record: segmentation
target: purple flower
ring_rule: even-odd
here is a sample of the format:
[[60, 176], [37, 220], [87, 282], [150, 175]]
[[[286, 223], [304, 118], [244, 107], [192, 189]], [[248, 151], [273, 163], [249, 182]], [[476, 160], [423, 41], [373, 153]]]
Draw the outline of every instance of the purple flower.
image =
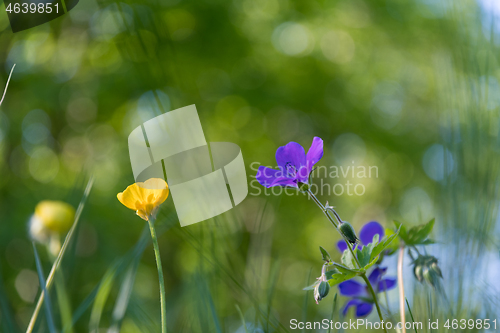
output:
[[[373, 238], [377, 233], [379, 236], [379, 241], [384, 237], [385, 233], [384, 229], [377, 221], [372, 221], [365, 224], [362, 228], [359, 234], [359, 237], [363, 245], [367, 245], [373, 242]], [[337, 241], [337, 246], [341, 253], [347, 249], [347, 245], [344, 240]], [[362, 246], [359, 247], [362, 248]]]
[[[374, 302], [371, 294], [369, 291], [367, 286], [351, 279], [351, 280], [346, 281], [339, 284], [339, 288], [340, 294], [352, 298], [344, 305], [343, 314], [345, 316], [351, 306], [356, 306], [356, 317], [364, 317], [370, 314], [373, 309]], [[375, 292], [377, 293], [395, 288], [397, 280], [391, 277], [383, 278], [382, 277], [386, 272], [387, 268], [376, 267], [371, 273], [368, 278]]]
[[259, 167], [256, 178], [261, 185], [265, 187], [282, 186], [299, 187], [298, 183], [308, 183], [308, 179], [313, 167], [323, 156], [323, 140], [318, 137], [314, 137], [313, 141], [306, 155], [304, 148], [299, 144], [295, 142], [291, 142], [284, 146], [278, 148], [276, 155], [276, 159], [279, 169], [274, 169], [262, 166]]

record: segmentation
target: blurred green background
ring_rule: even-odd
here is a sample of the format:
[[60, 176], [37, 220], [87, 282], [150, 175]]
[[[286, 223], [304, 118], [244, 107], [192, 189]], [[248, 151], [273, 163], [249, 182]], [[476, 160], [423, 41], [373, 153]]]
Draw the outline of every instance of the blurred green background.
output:
[[[440, 259], [449, 304], [434, 310], [434, 315], [492, 319], [500, 313], [497, 273], [500, 269], [497, 225], [500, 105], [499, 28], [500, 6], [493, 1], [362, 0], [233, 0], [104, 1], [82, 0], [71, 12], [51, 22], [13, 35], [6, 15], [0, 15], [0, 41], [1, 81], [3, 85], [13, 64], [17, 64], [0, 112], [0, 326], [3, 332], [24, 332], [39, 294], [38, 279], [27, 224], [36, 204], [43, 199], [64, 200], [77, 207], [91, 173], [96, 179], [83, 212], [76, 238], [62, 265], [76, 332], [111, 332], [120, 326], [122, 332], [159, 332], [158, 283], [152, 246], [140, 242], [137, 252], [130, 252], [140, 239], [146, 223], [120, 204], [115, 195], [134, 182], [128, 154], [127, 137], [133, 128], [166, 111], [196, 103], [207, 141], [231, 141], [241, 146], [250, 184], [248, 197], [238, 207], [211, 220], [183, 228], [179, 227], [171, 197], [161, 208], [158, 224], [167, 293], [168, 325], [171, 332], [244, 332], [239, 307], [250, 332], [289, 331], [289, 319], [318, 320], [331, 317], [333, 294], [319, 304], [302, 289], [320, 275], [322, 261], [317, 246], [323, 246], [339, 259], [335, 246], [339, 236], [305, 195], [266, 195], [254, 179], [257, 165], [275, 166], [275, 149], [293, 140], [308, 148], [314, 135], [324, 139], [325, 154], [318, 166], [377, 166], [377, 177], [365, 178], [315, 176], [315, 184], [364, 184], [364, 195], [318, 194], [319, 199], [334, 206], [342, 217], [358, 229], [373, 219], [390, 228], [394, 219], [417, 225], [436, 217], [435, 237], [440, 243], [427, 249]], [[407, 258], [404, 283], [417, 320], [425, 321], [435, 300], [429, 290], [415, 283]], [[397, 290], [389, 292], [389, 308], [397, 322]], [[40, 247], [45, 274], [50, 270], [51, 261]], [[47, 332], [44, 314], [40, 316], [36, 332]], [[61, 329], [56, 296], [52, 295], [56, 324]], [[389, 275], [395, 276], [396, 261], [388, 258]]]

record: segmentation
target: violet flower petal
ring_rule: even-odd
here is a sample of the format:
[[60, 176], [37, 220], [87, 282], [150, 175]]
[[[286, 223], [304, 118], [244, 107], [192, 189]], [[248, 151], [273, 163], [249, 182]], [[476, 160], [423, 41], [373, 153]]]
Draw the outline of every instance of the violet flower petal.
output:
[[373, 305], [370, 303], [368, 303], [358, 299], [352, 299], [348, 301], [344, 307], [343, 312], [344, 317], [347, 314], [348, 310], [351, 306], [356, 306], [356, 317], [364, 317], [368, 315], [373, 309]]
[[359, 283], [353, 280], [348, 280], [343, 282], [338, 285], [339, 289], [341, 295], [346, 296], [356, 297], [366, 296], [366, 286]]
[[276, 160], [279, 167], [283, 171], [283, 175], [288, 177], [298, 179], [296, 176], [301, 170], [302, 166], [306, 166], [306, 157], [304, 148], [299, 144], [295, 142], [291, 142], [286, 145], [278, 148], [276, 154]]
[[384, 237], [385, 233], [384, 229], [379, 223], [375, 221], [372, 221], [364, 225], [360, 231], [359, 237], [361, 241], [364, 245], [367, 245], [373, 241], [373, 237], [377, 234], [379, 235], [379, 240], [380, 240]]
[[323, 141], [322, 139], [318, 137], [314, 137], [311, 145], [308, 151], [306, 156], [307, 166], [307, 174], [309, 175], [315, 163], [316, 164], [323, 156]]
[[378, 283], [381, 279], [384, 274], [386, 273], [387, 269], [386, 267], [376, 267], [370, 274], [368, 278], [371, 284], [374, 285], [378, 285]]
[[386, 278], [381, 280], [378, 284], [378, 292], [381, 292], [395, 288], [397, 283], [397, 279], [396, 278], [388, 277]]
[[275, 181], [275, 180], [283, 177], [283, 172], [280, 170], [278, 170], [270, 168], [264, 166], [260, 166], [257, 171], [256, 178], [261, 185], [268, 188], [274, 185], [271, 184]]
[[297, 182], [295, 180], [285, 177], [279, 177], [281, 178], [277, 178], [271, 183], [270, 187], [277, 186], [289, 187], [293, 187], [298, 188]]
[[342, 239], [337, 242], [337, 247], [342, 254], [343, 252], [348, 249], [346, 242]]
[[368, 315], [372, 312], [373, 308], [373, 304], [365, 302], [363, 302], [359, 304], [356, 309], [356, 316], [359, 317], [364, 317]]

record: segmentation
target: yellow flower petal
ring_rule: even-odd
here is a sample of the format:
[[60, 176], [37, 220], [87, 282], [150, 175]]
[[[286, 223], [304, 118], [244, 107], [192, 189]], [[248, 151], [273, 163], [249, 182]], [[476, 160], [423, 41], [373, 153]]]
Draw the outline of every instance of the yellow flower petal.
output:
[[118, 193], [117, 197], [120, 202], [128, 208], [134, 210], [136, 210], [137, 205], [142, 201], [141, 195], [140, 194], [138, 190], [137, 191], [138, 186], [137, 184], [133, 184], [129, 186], [128, 186], [124, 192], [122, 192]]
[[120, 202], [128, 208], [136, 211], [137, 215], [146, 220], [156, 212], [156, 208], [167, 199], [169, 192], [168, 186], [164, 180], [159, 178], [152, 178], [144, 182], [139, 182], [128, 186], [124, 192], [118, 193], [117, 197]]

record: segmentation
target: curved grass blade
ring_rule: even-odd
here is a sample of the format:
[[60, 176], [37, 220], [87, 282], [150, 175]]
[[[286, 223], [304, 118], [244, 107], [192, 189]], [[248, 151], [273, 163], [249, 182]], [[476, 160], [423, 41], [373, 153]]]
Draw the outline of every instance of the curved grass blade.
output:
[[218, 333], [222, 333], [221, 325], [219, 319], [217, 315], [217, 310], [213, 301], [212, 295], [210, 291], [209, 287], [205, 280], [199, 272], [196, 276], [196, 284], [198, 288], [201, 301], [200, 304], [200, 311], [204, 311], [204, 306], [206, 305], [210, 311], [212, 317], [215, 330]]
[[[415, 324], [415, 322], [410, 306], [408, 301], [407, 298], [405, 298], [408, 309], [412, 320], [412, 323]], [[418, 326], [414, 325], [415, 332], [418, 333], [418, 331], [416, 327]]]
[[249, 333], [249, 331], [248, 331], [244, 316], [240, 308], [236, 303], [235, 306], [239, 314], [240, 318], [242, 322], [243, 328], [244, 326], [245, 333]]
[[11, 77], [13, 73], [14, 69], [16, 65], [15, 63], [12, 67], [12, 68], [8, 77], [8, 79], [3, 93], [2, 97], [0, 101], [0, 105], [2, 105], [4, 99], [10, 82]]
[[38, 252], [37, 251], [36, 246], [34, 242], [32, 242], [34, 253], [37, 271], [39, 279], [39, 282], [43, 292], [46, 294], [45, 306], [46, 312], [47, 322], [50, 333], [56, 333], [56, 331], [52, 311], [52, 307], [49, 295], [47, 289], [43, 271]]
[[112, 324], [107, 333], [118, 333], [120, 330], [121, 324], [124, 318], [129, 302], [134, 284], [137, 270], [140, 259], [141, 256], [136, 256], [133, 263], [130, 266], [126, 273], [123, 281], [121, 285], [120, 289], [115, 305], [112, 316]]
[[90, 317], [89, 326], [89, 331], [98, 333], [99, 329], [99, 325], [102, 314], [105, 304], [107, 300], [117, 273], [117, 263], [108, 269], [105, 274], [98, 288], [92, 309]]
[[[53, 264], [50, 272], [48, 277], [46, 281], [45, 289], [49, 290], [51, 286], [54, 279], [55, 272], [60, 265], [63, 257], [73, 237], [74, 232], [78, 224], [79, 219], [81, 215], [87, 199], [90, 193], [95, 177], [91, 176], [88, 182], [83, 195], [76, 212], [74, 221], [72, 226], [68, 232], [66, 236], [65, 240], [57, 257]], [[34, 326], [42, 305], [44, 301], [45, 296], [45, 292], [43, 290], [38, 300], [34, 311], [27, 328], [26, 333], [30, 333], [33, 332]]]

